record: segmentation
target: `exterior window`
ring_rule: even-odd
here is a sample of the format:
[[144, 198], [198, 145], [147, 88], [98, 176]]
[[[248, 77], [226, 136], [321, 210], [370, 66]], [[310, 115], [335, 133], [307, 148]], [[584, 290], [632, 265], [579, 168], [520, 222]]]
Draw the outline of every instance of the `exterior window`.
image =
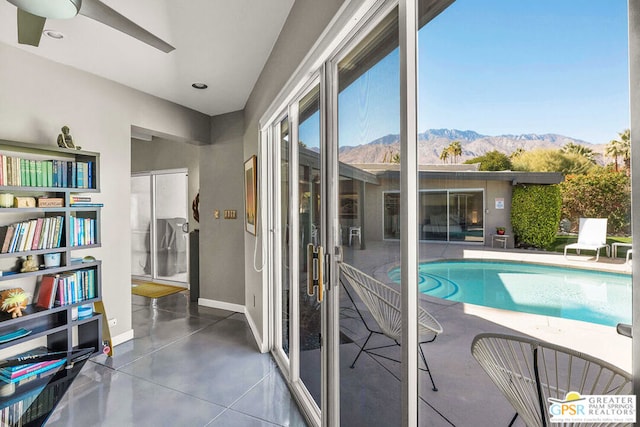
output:
[[419, 199], [420, 212], [419, 221], [420, 240], [437, 241], [484, 242], [483, 216], [484, 208], [482, 191], [475, 190], [451, 191], [421, 191]]

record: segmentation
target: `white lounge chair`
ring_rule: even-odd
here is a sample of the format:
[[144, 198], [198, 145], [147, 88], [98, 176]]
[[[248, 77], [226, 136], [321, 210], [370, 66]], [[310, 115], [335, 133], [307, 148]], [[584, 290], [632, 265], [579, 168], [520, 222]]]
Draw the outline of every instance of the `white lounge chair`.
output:
[[[478, 362], [516, 411], [510, 425], [511, 426], [519, 415], [528, 427], [545, 426], [599, 426], [607, 423], [578, 424], [574, 423], [555, 423], [550, 408], [552, 402], [562, 402], [567, 400], [567, 394], [571, 392], [587, 395], [628, 395], [633, 393], [631, 375], [607, 362], [571, 349], [529, 338], [498, 334], [486, 333], [475, 336], [471, 349], [472, 355]], [[617, 423], [616, 426], [631, 425], [630, 423]]]
[[564, 255], [566, 258], [568, 249], [574, 249], [579, 256], [581, 250], [592, 250], [596, 251], [596, 262], [599, 258], [599, 252], [601, 248], [606, 248], [607, 254], [609, 257], [610, 250], [609, 246], [606, 242], [607, 228], [607, 218], [580, 218], [578, 238], [577, 243], [573, 243], [565, 246], [564, 251]]
[[[402, 332], [401, 297], [400, 292], [345, 263], [340, 264], [342, 276], [355, 291], [366, 306], [377, 324], [373, 329], [366, 321], [343, 282], [343, 288], [369, 333], [367, 338], [351, 365], [353, 369], [358, 359], [363, 352], [375, 356], [398, 362], [399, 361], [374, 351], [381, 349], [400, 345]], [[439, 322], [434, 318], [422, 307], [418, 307], [418, 326], [420, 337], [418, 348], [425, 368], [420, 368], [428, 373], [432, 383], [432, 389], [437, 392], [437, 389], [423, 350], [422, 345], [434, 341], [438, 334], [442, 333], [443, 329]], [[393, 344], [371, 347], [366, 347], [373, 334], [383, 335], [392, 340]]]

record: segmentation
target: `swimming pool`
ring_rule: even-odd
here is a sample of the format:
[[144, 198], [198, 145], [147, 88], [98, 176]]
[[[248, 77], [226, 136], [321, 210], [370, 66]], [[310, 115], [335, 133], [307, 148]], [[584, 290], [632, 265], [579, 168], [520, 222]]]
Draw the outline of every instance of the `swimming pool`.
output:
[[[478, 260], [456, 260], [421, 263], [419, 267], [419, 290], [424, 294], [449, 300], [496, 308], [584, 321], [610, 326], [614, 326], [618, 323], [631, 323], [631, 276], [629, 275], [527, 263]], [[400, 283], [400, 269], [396, 268], [389, 272], [389, 277], [396, 282]]]

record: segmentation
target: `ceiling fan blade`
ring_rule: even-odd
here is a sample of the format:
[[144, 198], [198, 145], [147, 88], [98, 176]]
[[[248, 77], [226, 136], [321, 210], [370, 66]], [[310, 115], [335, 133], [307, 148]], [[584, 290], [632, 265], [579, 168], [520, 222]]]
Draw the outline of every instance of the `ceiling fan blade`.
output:
[[17, 8], [18, 43], [34, 46], [38, 46], [41, 38], [46, 19], [35, 15]]
[[164, 52], [167, 53], [175, 49], [174, 47], [159, 38], [111, 8], [98, 0], [83, 0], [79, 13], [87, 17], [95, 20], [122, 32]]

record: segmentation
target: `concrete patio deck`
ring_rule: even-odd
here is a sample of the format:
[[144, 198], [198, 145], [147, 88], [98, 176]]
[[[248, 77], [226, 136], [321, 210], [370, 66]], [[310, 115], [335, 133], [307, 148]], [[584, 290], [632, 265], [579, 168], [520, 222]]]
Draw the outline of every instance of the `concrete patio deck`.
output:
[[[483, 332], [494, 332], [529, 336], [581, 351], [607, 361], [629, 372], [631, 368], [631, 340], [616, 333], [615, 328], [583, 322], [501, 310], [421, 296], [421, 303], [442, 324], [444, 331], [434, 343], [423, 345], [439, 391], [433, 392], [427, 373], [420, 373], [420, 426], [506, 426], [515, 412], [470, 354], [471, 342], [476, 335]], [[355, 342], [341, 345], [341, 379], [342, 425], [400, 425], [400, 372], [398, 364], [362, 355], [354, 369], [348, 368], [367, 335], [360, 320], [355, 318], [348, 299], [342, 302], [341, 331]], [[591, 256], [569, 255], [567, 260], [561, 254], [524, 250], [505, 250], [475, 245], [453, 244], [420, 244], [420, 260], [475, 258], [533, 262], [625, 273], [630, 273], [630, 266], [621, 259], [602, 258], [596, 263]], [[366, 250], [346, 250], [345, 260], [384, 282], [389, 282], [387, 274], [390, 268], [399, 265], [399, 244], [395, 242], [368, 242]], [[389, 350], [398, 358], [400, 353], [397, 347]], [[317, 358], [317, 354], [306, 353], [303, 357]], [[524, 425], [518, 420], [515, 425]]]

